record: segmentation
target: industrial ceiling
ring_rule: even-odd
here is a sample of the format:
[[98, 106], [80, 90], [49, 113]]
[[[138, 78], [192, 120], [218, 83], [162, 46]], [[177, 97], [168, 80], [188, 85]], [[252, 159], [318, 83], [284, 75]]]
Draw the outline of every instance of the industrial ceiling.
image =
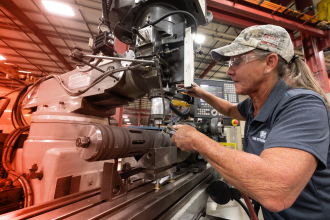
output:
[[[101, 17], [101, 0], [56, 0], [68, 4], [73, 9], [74, 15], [72, 17], [56, 15], [46, 10], [41, 0], [1, 0], [0, 5], [0, 55], [7, 59], [5, 60], [0, 60], [0, 90], [11, 90], [19, 88], [28, 82], [26, 78], [40, 77], [49, 74], [62, 74], [76, 68], [75, 63], [68, 56], [74, 45], [83, 48], [85, 53], [91, 53], [92, 51], [88, 46], [89, 38], [98, 33], [99, 18]], [[209, 65], [211, 62], [210, 52], [212, 49], [227, 45], [233, 41], [242, 29], [222, 23], [212, 22], [209, 25], [198, 28], [198, 33], [203, 34], [206, 38], [204, 42], [200, 45], [203, 52], [203, 55], [197, 54], [195, 61], [195, 78], [199, 77]], [[124, 114], [128, 115], [133, 126], [137, 124], [137, 112], [133, 109], [145, 109], [140, 112], [141, 118], [141, 124], [146, 125], [148, 118], [149, 100], [145, 97], [140, 100], [137, 100], [124, 109]], [[218, 79], [231, 80], [226, 74], [228, 67], [226, 63], [216, 64], [205, 77], [207, 79]], [[328, 68], [330, 68], [330, 57], [326, 57], [326, 64], [329, 62]], [[297, 48], [296, 53], [302, 56], [302, 51]], [[289, 7], [294, 8], [294, 2]], [[294, 36], [299, 35], [297, 31]]]

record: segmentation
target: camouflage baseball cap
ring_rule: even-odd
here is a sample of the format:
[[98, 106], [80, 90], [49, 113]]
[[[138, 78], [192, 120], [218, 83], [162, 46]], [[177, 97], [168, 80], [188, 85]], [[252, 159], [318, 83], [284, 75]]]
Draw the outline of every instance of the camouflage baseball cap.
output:
[[211, 51], [211, 57], [216, 61], [224, 61], [229, 60], [230, 56], [234, 56], [246, 53], [255, 49], [260, 49], [276, 53], [286, 60], [288, 64], [294, 55], [294, 50], [292, 42], [290, 36], [287, 31], [283, 28], [279, 26], [271, 25], [255, 25], [247, 28], [243, 30], [235, 40], [229, 45], [215, 49]]

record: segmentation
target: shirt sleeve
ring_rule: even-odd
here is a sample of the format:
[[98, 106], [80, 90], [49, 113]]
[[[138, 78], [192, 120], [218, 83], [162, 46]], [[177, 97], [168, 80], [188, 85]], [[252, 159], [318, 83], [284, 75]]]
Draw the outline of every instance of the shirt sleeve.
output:
[[275, 147], [286, 147], [298, 149], [305, 151], [315, 156], [319, 161], [317, 169], [321, 170], [326, 168], [328, 151], [329, 149], [329, 111], [323, 100], [315, 95], [309, 95], [307, 95], [290, 97], [281, 107], [281, 108], [274, 113], [273, 117], [275, 117], [273, 126], [268, 136], [264, 146], [264, 149]]
[[249, 108], [251, 103], [251, 99], [249, 98], [246, 99], [238, 104], [237, 107], [240, 114], [246, 119], [248, 115]]

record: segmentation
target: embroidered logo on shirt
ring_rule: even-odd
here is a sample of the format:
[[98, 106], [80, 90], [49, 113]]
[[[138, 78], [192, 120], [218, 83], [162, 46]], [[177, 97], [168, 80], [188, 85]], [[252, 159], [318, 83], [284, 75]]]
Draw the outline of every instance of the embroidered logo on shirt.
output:
[[256, 137], [252, 137], [252, 140], [258, 141], [263, 143], [267, 142], [266, 141], [267, 132], [265, 131], [260, 131], [260, 138]]
[[260, 131], [260, 138], [262, 139], [266, 139], [267, 132], [265, 131]]

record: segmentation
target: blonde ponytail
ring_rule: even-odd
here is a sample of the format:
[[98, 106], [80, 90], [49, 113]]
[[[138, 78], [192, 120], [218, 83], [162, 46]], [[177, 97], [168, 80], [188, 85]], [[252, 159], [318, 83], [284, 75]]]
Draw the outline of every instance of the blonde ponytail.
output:
[[294, 60], [295, 61], [291, 64], [291, 68], [287, 68], [290, 70], [283, 76], [285, 78], [289, 85], [293, 88], [300, 88], [302, 87], [313, 91], [319, 94], [324, 98], [329, 110], [330, 110], [330, 106], [327, 98], [325, 93], [319, 84], [319, 83], [314, 77], [311, 71], [306, 63], [301, 60], [301, 59], [298, 58]]
[[[289, 64], [280, 56], [278, 56], [278, 62], [276, 67], [279, 77], [283, 77], [290, 87], [295, 88], [305, 88], [313, 91], [321, 95], [324, 99], [326, 103], [329, 110], [330, 110], [330, 106], [327, 98], [325, 93], [313, 75], [307, 64], [299, 58], [293, 59], [294, 61]], [[273, 52], [257, 49], [252, 51], [261, 59], [265, 58]]]

